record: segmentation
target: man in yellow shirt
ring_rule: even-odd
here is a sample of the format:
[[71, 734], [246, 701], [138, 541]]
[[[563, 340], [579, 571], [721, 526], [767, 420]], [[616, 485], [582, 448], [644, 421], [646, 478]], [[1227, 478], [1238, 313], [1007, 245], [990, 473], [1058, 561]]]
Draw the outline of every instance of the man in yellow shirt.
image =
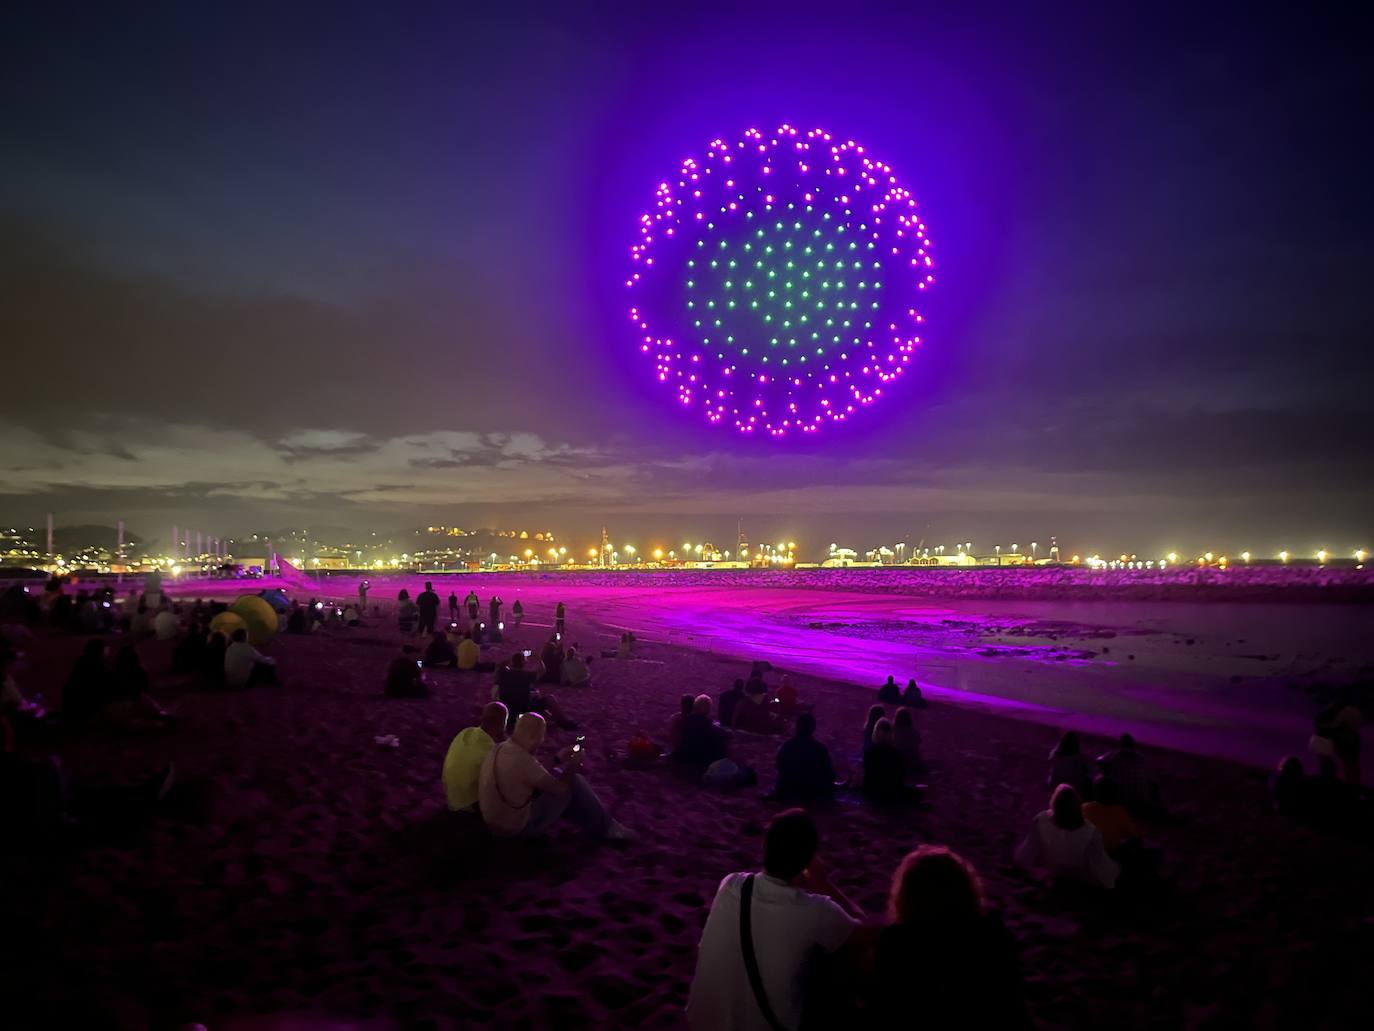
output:
[[477, 804], [479, 776], [484, 759], [497, 743], [505, 739], [508, 713], [505, 705], [497, 700], [484, 705], [479, 725], [463, 729], [451, 742], [443, 764], [442, 778], [449, 810], [473, 811]]
[[475, 669], [480, 661], [481, 650], [479, 645], [473, 640], [471, 634], [467, 633], [457, 647], [457, 669], [470, 671]]

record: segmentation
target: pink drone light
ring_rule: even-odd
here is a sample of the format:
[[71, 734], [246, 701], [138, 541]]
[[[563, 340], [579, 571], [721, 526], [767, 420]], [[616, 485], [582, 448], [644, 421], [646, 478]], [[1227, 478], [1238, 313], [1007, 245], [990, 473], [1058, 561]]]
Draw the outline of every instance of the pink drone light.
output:
[[838, 142], [821, 129], [803, 130], [784, 124], [769, 136], [750, 128], [738, 142], [712, 141], [703, 160], [685, 159], [675, 181], [658, 184], [652, 208], [641, 217], [626, 284], [634, 300], [628, 312], [638, 331], [640, 351], [654, 357], [658, 381], [674, 385], [681, 405], [702, 411], [710, 424], [730, 424], [746, 435], [813, 435], [825, 426], [841, 423], [884, 396], [883, 387], [900, 379], [920, 341], [918, 301], [933, 280], [930, 240], [911, 193], [900, 185], [890, 166], [871, 158], [853, 141]]

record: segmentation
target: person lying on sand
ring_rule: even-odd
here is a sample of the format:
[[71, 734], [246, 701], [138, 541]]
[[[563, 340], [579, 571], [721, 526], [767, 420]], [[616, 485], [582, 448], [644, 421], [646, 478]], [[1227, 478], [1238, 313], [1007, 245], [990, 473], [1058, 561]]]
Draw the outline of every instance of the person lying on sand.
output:
[[1083, 882], [1109, 889], [1115, 886], [1120, 870], [1119, 865], [1108, 856], [1100, 832], [1083, 817], [1081, 796], [1070, 784], [1060, 784], [1055, 788], [1049, 809], [1041, 812], [1034, 819], [1029, 833], [1016, 850], [1015, 858], [1022, 866], [1048, 874], [1052, 878]]
[[732, 872], [721, 881], [703, 929], [686, 1011], [689, 1025], [695, 1031], [763, 1031], [801, 1026], [806, 977], [817, 953], [833, 953], [854, 939], [865, 914], [831, 881], [817, 856], [818, 832], [812, 818], [802, 809], [791, 809], [772, 818], [765, 837], [762, 873]]
[[922, 846], [905, 857], [892, 878], [888, 908], [889, 924], [878, 933], [868, 1019], [873, 1027], [906, 1027], [1022, 1029], [1032, 1027], [1024, 1003], [1017, 944], [998, 916], [988, 908], [981, 881], [972, 865], [953, 852], [940, 846]]
[[461, 730], [451, 742], [443, 764], [442, 780], [449, 809], [456, 811], [475, 811], [478, 799], [480, 770], [487, 754], [499, 743], [506, 739], [507, 708], [500, 701], [491, 701], [482, 708], [479, 725]]
[[606, 840], [627, 841], [634, 837], [629, 830], [611, 818], [582, 772], [585, 754], [580, 743], [559, 752], [560, 772], [554, 776], [533, 755], [546, 736], [545, 718], [530, 711], [519, 716], [510, 739], [494, 747], [483, 760], [479, 776], [478, 798], [480, 811], [489, 830], [497, 837], [539, 837], [548, 833], [564, 816], [589, 834]]

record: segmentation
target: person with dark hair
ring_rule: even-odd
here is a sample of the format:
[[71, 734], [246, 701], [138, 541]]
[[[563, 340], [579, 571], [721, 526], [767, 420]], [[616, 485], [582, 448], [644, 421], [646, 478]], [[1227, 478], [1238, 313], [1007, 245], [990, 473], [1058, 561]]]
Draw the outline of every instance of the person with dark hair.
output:
[[692, 711], [685, 716], [682, 723], [681, 741], [671, 755], [672, 761], [703, 770], [718, 760], [727, 757], [728, 748], [724, 732], [711, 718], [711, 700], [709, 695], [701, 694], [694, 697]]
[[1092, 801], [1083, 802], [1082, 813], [1085, 819], [1100, 832], [1107, 854], [1117, 859], [1122, 849], [1130, 842], [1139, 842], [1140, 832], [1128, 810], [1121, 802], [1121, 793], [1114, 779], [1100, 774], [1093, 782]]
[[885, 802], [898, 801], [909, 796], [906, 786], [907, 768], [905, 758], [893, 743], [892, 723], [884, 716], [877, 721], [873, 729], [871, 742], [863, 754], [863, 777], [862, 790], [865, 796], [872, 801]]
[[905, 857], [892, 878], [887, 915], [890, 923], [878, 933], [870, 1011], [871, 1026], [889, 1028], [913, 1026], [934, 1029], [975, 1028], [1018, 1029], [1032, 1026], [1024, 1005], [1020, 965], [1015, 940], [998, 917], [989, 910], [979, 876], [969, 863], [947, 848], [923, 845]]
[[812, 818], [802, 809], [790, 809], [772, 818], [765, 836], [763, 873], [732, 872], [720, 882], [700, 939], [698, 959], [687, 1002], [688, 1025], [695, 1031], [766, 1031], [800, 1027], [807, 977], [817, 953], [833, 953], [852, 940], [865, 914], [830, 880], [817, 855], [819, 836]]
[[681, 745], [683, 726], [687, 718], [691, 716], [694, 708], [695, 696], [688, 693], [681, 696], [679, 702], [680, 706], [679, 711], [670, 720], [667, 733], [668, 745], [668, 750], [671, 754]]
[[427, 667], [445, 667], [456, 668], [458, 664], [457, 652], [445, 633], [441, 631], [435, 631], [427, 645], [422, 660]]
[[1314, 722], [1314, 736], [1330, 741], [1327, 751], [1339, 761], [1344, 779], [1350, 784], [1357, 785], [1361, 784], [1360, 759], [1362, 742], [1360, 732], [1361, 718], [1360, 709], [1354, 703], [1350, 689], [1342, 689], [1331, 703], [1318, 714]]
[[394, 698], [419, 698], [428, 697], [430, 692], [422, 670], [422, 660], [417, 657], [417, 649], [410, 645], [404, 645], [401, 650], [401, 654], [395, 657], [388, 666], [384, 686], [384, 695]]
[[532, 669], [526, 667], [526, 658], [523, 652], [514, 652], [508, 664], [497, 670], [492, 699], [503, 701], [509, 712], [508, 729], [512, 729], [517, 718], [526, 712], [534, 712], [550, 717], [559, 728], [566, 730], [576, 730], [576, 724], [569, 719], [553, 697], [544, 695], [533, 687], [545, 670], [537, 660]]
[[185, 635], [175, 647], [172, 658], [172, 671], [181, 674], [189, 674], [197, 672], [202, 664], [208, 640], [208, 629], [200, 622], [193, 622]]
[[459, 616], [460, 609], [459, 600], [455, 590], [451, 592], [447, 600], [450, 623], [456, 622]]
[[1101, 833], [1083, 817], [1081, 796], [1073, 786], [1066, 783], [1057, 786], [1052, 795], [1050, 808], [1037, 815], [1027, 836], [1017, 848], [1015, 858], [1022, 866], [1047, 872], [1052, 878], [1084, 882], [1109, 889], [1114, 886], [1120, 873], [1120, 866], [1107, 855]]
[[782, 733], [784, 720], [770, 706], [767, 688], [761, 673], [756, 671], [745, 685], [743, 698], [737, 702], [734, 708], [731, 725], [734, 729], [750, 733], [770, 735]]
[[82, 726], [102, 713], [113, 697], [113, 675], [105, 664], [107, 648], [104, 639], [94, 638], [86, 642], [66, 682], [61, 703], [61, 712], [64, 722], [74, 726]]
[[806, 801], [828, 798], [833, 794], [835, 783], [835, 770], [828, 750], [825, 745], [815, 739], [816, 719], [812, 712], [803, 712], [797, 718], [793, 736], [783, 743], [777, 754], [776, 761], [778, 780], [771, 798]]
[[1061, 784], [1070, 784], [1081, 797], [1089, 797], [1094, 774], [1092, 762], [1082, 753], [1080, 740], [1077, 732], [1065, 731], [1049, 755], [1050, 767], [1046, 780], [1046, 785], [1053, 788]]
[[518, 597], [512, 604], [511, 613], [514, 627], [519, 628], [523, 620], [524, 611], [522, 603]]
[[475, 811], [478, 799], [480, 771], [486, 756], [495, 746], [506, 739], [507, 709], [501, 702], [491, 701], [482, 708], [479, 725], [461, 730], [451, 742], [442, 767], [442, 780], [449, 809], [455, 811]]
[[565, 603], [561, 601], [556, 604], [554, 631], [556, 638], [560, 638], [565, 632], [566, 608]]
[[550, 637], [541, 650], [539, 659], [540, 671], [540, 681], [546, 683], [557, 684], [561, 683], [561, 673], [564, 656], [564, 651], [559, 639], [556, 635]]
[[414, 634], [418, 625], [420, 614], [417, 605], [410, 599], [409, 592], [405, 589], [401, 589], [398, 594], [398, 606], [397, 611], [398, 629], [401, 634], [407, 636]]
[[1297, 756], [1288, 755], [1283, 758], [1269, 780], [1269, 788], [1275, 811], [1285, 818], [1298, 822], [1308, 822], [1311, 818], [1311, 794], [1308, 788], [1308, 779], [1301, 760]]
[[779, 714], [785, 719], [791, 718], [803, 710], [797, 690], [788, 674], [783, 674], [776, 695]]
[[745, 682], [743, 678], [737, 678], [732, 686], [720, 695], [717, 705], [721, 726], [733, 726], [734, 714], [737, 706], [744, 697], [745, 691]]
[[112, 666], [112, 680], [110, 696], [105, 711], [106, 718], [116, 726], [130, 730], [160, 729], [170, 722], [169, 714], [148, 694], [150, 679], [134, 646], [125, 644], [116, 654]]
[[426, 581], [424, 591], [417, 596], [415, 605], [418, 611], [418, 624], [417, 633], [421, 636], [434, 633], [441, 601], [439, 596], [433, 589], [432, 582]]
[[885, 683], [880, 686], [878, 693], [878, 702], [884, 705], [897, 705], [901, 703], [901, 689], [896, 685], [894, 676], [889, 675]]
[[297, 601], [293, 601], [289, 609], [285, 625], [285, 632], [294, 635], [304, 635], [311, 631], [313, 623], [312, 612], [304, 607]]
[[490, 627], [497, 631], [501, 630], [501, 613], [503, 602], [499, 595], [493, 593], [489, 603], [489, 623]]
[[1118, 747], [1100, 756], [1097, 761], [1102, 772], [1114, 781], [1119, 791], [1122, 804], [1133, 811], [1142, 813], [1160, 809], [1158, 787], [1150, 778], [1145, 758], [1139, 750], [1131, 733], [1122, 733], [1118, 741]]
[[900, 705], [909, 708], [927, 708], [928, 704], [914, 678], [910, 678], [901, 695]]
[[223, 668], [225, 685], [231, 688], [244, 688], [262, 684], [278, 684], [275, 660], [258, 652], [249, 641], [246, 629], [240, 628], [233, 631], [229, 644], [225, 651]]
[[205, 649], [200, 666], [200, 672], [209, 687], [223, 687], [225, 675], [224, 661], [228, 645], [228, 639], [222, 631], [215, 631], [208, 635]]
[[861, 751], [866, 751], [871, 744], [873, 732], [877, 722], [886, 717], [886, 711], [882, 705], [872, 705], [868, 711], [865, 722]]
[[910, 708], [901, 707], [893, 718], [893, 744], [903, 756], [908, 777], [924, 770], [925, 766], [920, 750], [920, 735], [915, 726], [913, 714]]
[[480, 606], [480, 600], [474, 589], [470, 590], [464, 599], [464, 605], [467, 611], [470, 622], [477, 622]]
[[576, 687], [584, 687], [590, 685], [590, 669], [587, 661], [583, 660], [579, 654], [576, 645], [568, 647], [564, 654], [560, 672], [560, 682], [563, 686]]

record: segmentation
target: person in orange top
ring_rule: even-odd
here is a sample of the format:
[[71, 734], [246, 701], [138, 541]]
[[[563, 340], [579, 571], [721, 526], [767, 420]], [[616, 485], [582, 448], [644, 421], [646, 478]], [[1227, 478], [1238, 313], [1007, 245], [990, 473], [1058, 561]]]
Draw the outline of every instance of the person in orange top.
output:
[[1120, 793], [1115, 782], [1107, 777], [1098, 775], [1093, 784], [1093, 800], [1082, 804], [1082, 816], [1101, 833], [1106, 852], [1114, 857], [1120, 852], [1123, 845], [1132, 840], [1138, 841], [1141, 835], [1128, 810], [1120, 802]]
[[783, 674], [777, 693], [780, 713], [785, 717], [795, 716], [800, 710], [798, 693], [787, 674]]

